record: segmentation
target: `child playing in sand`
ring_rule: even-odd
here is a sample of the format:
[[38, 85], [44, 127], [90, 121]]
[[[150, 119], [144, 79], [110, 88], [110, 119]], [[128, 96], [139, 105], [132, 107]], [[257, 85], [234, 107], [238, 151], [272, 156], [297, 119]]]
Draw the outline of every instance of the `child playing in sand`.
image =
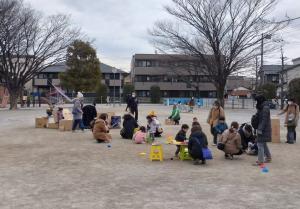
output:
[[146, 128], [143, 126], [141, 126], [138, 131], [134, 134], [133, 138], [133, 142], [137, 144], [142, 144], [146, 143], [146, 137], [147, 133], [146, 132]]
[[[179, 142], [183, 142], [187, 140], [186, 135], [189, 128], [190, 127], [186, 124], [183, 124], [181, 127], [181, 129], [177, 134], [175, 138], [176, 141]], [[175, 155], [177, 158], [180, 150], [180, 147], [181, 146], [177, 145], [177, 149], [175, 153]]]
[[160, 123], [157, 119], [156, 115], [155, 114], [149, 115], [146, 117], [148, 125], [147, 123], [147, 129], [149, 133], [149, 136], [152, 142], [154, 142], [155, 138], [155, 136], [159, 130], [157, 129], [160, 129]]

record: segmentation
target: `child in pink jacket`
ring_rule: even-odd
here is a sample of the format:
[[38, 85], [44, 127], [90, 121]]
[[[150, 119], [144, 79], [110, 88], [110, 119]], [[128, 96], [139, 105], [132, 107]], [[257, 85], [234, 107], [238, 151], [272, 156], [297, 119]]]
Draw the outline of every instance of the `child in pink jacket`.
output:
[[133, 139], [134, 143], [139, 144], [147, 143], [146, 142], [146, 137], [147, 133], [146, 132], [146, 128], [143, 126], [142, 125], [139, 129], [139, 131], [138, 131], [134, 134]]

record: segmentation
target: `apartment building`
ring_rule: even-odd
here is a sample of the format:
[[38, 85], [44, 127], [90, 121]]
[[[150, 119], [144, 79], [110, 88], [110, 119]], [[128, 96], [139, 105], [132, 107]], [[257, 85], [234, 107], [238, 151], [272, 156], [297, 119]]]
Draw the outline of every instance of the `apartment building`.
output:
[[[61, 83], [59, 78], [59, 74], [65, 72], [67, 68], [67, 67], [64, 62], [56, 65], [47, 68], [42, 72], [37, 75], [32, 81], [32, 87], [31, 92], [37, 93], [41, 95], [48, 93], [53, 85], [58, 86], [60, 86]], [[108, 89], [108, 94], [112, 97], [114, 96], [119, 97], [122, 93], [124, 84], [124, 80], [129, 74], [126, 72], [120, 69], [115, 68], [111, 66], [101, 63], [100, 66], [101, 71], [102, 75], [102, 83], [106, 85]], [[70, 93], [72, 92], [67, 92]]]
[[[141, 98], [149, 97], [149, 91], [152, 86], [156, 85], [160, 87], [162, 96], [166, 98], [175, 97], [189, 97], [216, 98], [216, 88], [209, 80], [209, 75], [199, 74], [199, 70], [194, 70], [192, 69], [204, 67], [204, 66], [191, 56], [181, 55], [153, 54], [136, 54], [132, 56], [131, 67], [131, 78], [137, 94]], [[252, 89], [251, 80], [241, 76], [235, 76], [228, 79], [226, 89], [228, 93], [239, 87], [243, 87], [248, 89]]]

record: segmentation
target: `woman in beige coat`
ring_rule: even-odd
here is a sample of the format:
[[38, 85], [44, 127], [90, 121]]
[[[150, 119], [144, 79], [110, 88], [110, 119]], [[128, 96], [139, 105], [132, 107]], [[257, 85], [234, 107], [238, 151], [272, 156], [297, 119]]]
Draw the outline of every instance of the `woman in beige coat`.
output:
[[233, 156], [236, 155], [240, 155], [244, 152], [242, 150], [241, 137], [239, 133], [238, 134], [239, 124], [236, 122], [232, 122], [231, 127], [231, 128], [225, 131], [222, 135], [220, 139], [219, 143], [223, 143], [225, 146], [224, 150], [223, 150], [225, 153], [225, 158], [228, 159], [233, 159]]
[[225, 115], [224, 110], [221, 106], [219, 102], [220, 101], [215, 101], [213, 106], [210, 111], [207, 121], [211, 128], [211, 133], [213, 136], [213, 145], [216, 146], [217, 142], [217, 132], [215, 131], [215, 127], [218, 125], [220, 117], [224, 117], [225, 119]]
[[286, 107], [279, 115], [285, 113], [285, 125], [287, 128], [287, 139], [286, 143], [290, 144], [294, 144], [296, 141], [296, 127], [298, 126], [299, 116], [299, 107], [295, 101], [295, 100], [291, 98], [291, 99], [288, 100], [288, 104]]
[[103, 142], [107, 143], [111, 142], [111, 135], [109, 133], [109, 129], [106, 121], [108, 117], [108, 115], [104, 113], [99, 116], [99, 119], [96, 120], [93, 127], [93, 135], [95, 139], [96, 139], [98, 143], [103, 143]]

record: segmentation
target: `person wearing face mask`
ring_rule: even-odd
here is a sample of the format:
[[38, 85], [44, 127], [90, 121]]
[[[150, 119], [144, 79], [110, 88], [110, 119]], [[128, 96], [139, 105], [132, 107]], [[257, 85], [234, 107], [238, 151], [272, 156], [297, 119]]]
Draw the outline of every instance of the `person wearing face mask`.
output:
[[137, 100], [136, 95], [134, 91], [131, 96], [128, 100], [127, 105], [127, 106], [126, 110], [128, 107], [132, 115], [133, 114], [134, 116], [136, 121], [138, 121], [138, 98]]
[[239, 155], [243, 154], [241, 141], [241, 137], [238, 131], [239, 127], [239, 124], [236, 122], [232, 122], [231, 124], [231, 128], [226, 130], [222, 135], [219, 142], [220, 143], [224, 144], [224, 148], [225, 149], [221, 150], [225, 152], [225, 158], [228, 159], [233, 159], [234, 154], [235, 155]]
[[210, 111], [207, 121], [211, 128], [211, 133], [213, 136], [213, 146], [216, 146], [217, 144], [217, 137], [218, 133], [215, 131], [215, 127], [218, 125], [220, 118], [224, 118], [225, 121], [225, 115], [224, 110], [221, 106], [219, 102], [220, 101], [215, 101], [213, 106]]
[[258, 126], [256, 131], [257, 135], [258, 156], [258, 159], [254, 165], [258, 165], [259, 166], [263, 164], [264, 163], [270, 163], [272, 159], [270, 151], [267, 145], [267, 142], [271, 142], [271, 138], [272, 132], [270, 114], [270, 108], [268, 102], [264, 96], [263, 95], [259, 95], [255, 97], [256, 103], [257, 101], [256, 107], [257, 111], [256, 115], [257, 115]]
[[284, 110], [280, 113], [278, 114], [280, 115], [285, 113], [286, 114], [285, 119], [285, 125], [287, 128], [287, 139], [286, 143], [290, 144], [294, 144], [296, 141], [296, 128], [298, 124], [299, 118], [299, 106], [296, 104], [294, 99], [293, 98], [289, 98], [291, 99], [288, 99], [288, 103]]

